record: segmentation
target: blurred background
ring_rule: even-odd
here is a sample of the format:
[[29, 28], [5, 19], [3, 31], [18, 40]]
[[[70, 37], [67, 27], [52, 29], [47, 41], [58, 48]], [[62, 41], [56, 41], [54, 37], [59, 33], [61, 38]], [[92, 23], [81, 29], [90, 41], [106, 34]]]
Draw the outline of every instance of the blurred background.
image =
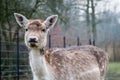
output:
[[103, 49], [108, 52], [111, 56], [110, 61], [108, 72], [106, 78], [106, 80], [120, 80], [120, 0], [0, 0], [0, 74], [1, 80], [32, 80], [31, 70], [30, 69], [28, 59], [28, 51], [25, 45], [24, 44], [24, 31], [25, 30], [20, 27], [19, 27], [15, 20], [13, 13], [19, 13], [24, 15], [29, 19], [41, 19], [45, 20], [48, 16], [55, 14], [57, 14], [59, 17], [58, 21], [54, 28], [49, 32], [48, 39], [48, 43], [47, 47], [49, 48], [56, 47], [67, 47], [71, 46], [88, 45], [88, 44], [97, 46]]

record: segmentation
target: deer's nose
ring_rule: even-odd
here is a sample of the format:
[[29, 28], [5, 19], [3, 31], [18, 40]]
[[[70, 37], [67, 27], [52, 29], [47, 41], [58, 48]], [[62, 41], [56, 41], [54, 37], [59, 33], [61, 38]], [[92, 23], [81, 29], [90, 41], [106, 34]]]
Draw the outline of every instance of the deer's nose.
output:
[[36, 38], [29, 38], [29, 42], [37, 42]]
[[28, 42], [32, 43], [36, 43], [38, 40], [39, 39], [35, 36], [30, 36], [29, 35]]

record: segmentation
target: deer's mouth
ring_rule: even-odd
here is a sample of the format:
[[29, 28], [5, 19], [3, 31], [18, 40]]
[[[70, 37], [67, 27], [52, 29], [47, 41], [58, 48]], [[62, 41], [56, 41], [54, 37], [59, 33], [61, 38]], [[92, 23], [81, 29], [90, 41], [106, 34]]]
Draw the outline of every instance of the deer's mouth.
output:
[[37, 47], [36, 43], [34, 42], [30, 42], [29, 45], [30, 43], [30, 47]]

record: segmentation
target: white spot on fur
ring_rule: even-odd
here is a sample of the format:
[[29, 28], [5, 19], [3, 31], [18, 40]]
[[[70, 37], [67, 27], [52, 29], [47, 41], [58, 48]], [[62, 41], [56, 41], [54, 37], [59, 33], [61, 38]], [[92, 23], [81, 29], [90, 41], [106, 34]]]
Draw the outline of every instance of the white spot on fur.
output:
[[52, 52], [52, 53], [56, 52], [62, 49], [58, 48], [57, 48], [53, 51]]

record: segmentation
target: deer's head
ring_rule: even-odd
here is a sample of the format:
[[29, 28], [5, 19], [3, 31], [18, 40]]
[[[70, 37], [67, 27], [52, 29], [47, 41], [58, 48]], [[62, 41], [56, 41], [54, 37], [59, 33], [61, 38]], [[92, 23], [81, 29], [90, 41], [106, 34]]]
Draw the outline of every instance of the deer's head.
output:
[[55, 24], [57, 20], [58, 16], [57, 15], [53, 15], [49, 17], [44, 21], [43, 21], [39, 19], [30, 20], [28, 19], [24, 16], [22, 14], [14, 13], [15, 18], [17, 22], [19, 25], [20, 26], [24, 28], [25, 30], [25, 43], [28, 48], [35, 48], [40, 49], [46, 46], [47, 42], [47, 36], [49, 29], [53, 27]]

